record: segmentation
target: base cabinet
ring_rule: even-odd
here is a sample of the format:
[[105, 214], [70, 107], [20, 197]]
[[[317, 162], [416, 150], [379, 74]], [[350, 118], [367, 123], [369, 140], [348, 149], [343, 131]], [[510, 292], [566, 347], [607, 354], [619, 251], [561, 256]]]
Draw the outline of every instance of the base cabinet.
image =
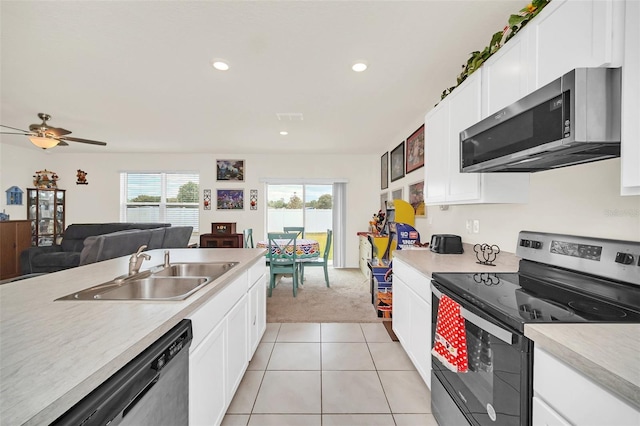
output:
[[426, 277], [399, 259], [394, 259], [393, 274], [393, 330], [424, 382], [431, 389], [431, 301], [430, 279]]
[[534, 383], [533, 416], [532, 420], [533, 426], [598, 425], [604, 425], [631, 426], [640, 424], [640, 411], [580, 373], [567, 364], [545, 351], [536, 347], [534, 351]]
[[225, 324], [221, 323], [209, 333], [199, 346], [190, 353], [189, 386], [189, 425], [216, 425], [221, 423], [225, 413], [227, 402], [225, 398], [225, 355], [226, 351], [225, 344]]
[[258, 293], [267, 291], [264, 285], [265, 261], [261, 258], [191, 315], [194, 338], [190, 347], [189, 386], [189, 424], [193, 426], [207, 426], [220, 424], [239, 385], [251, 359], [266, 327], [266, 298]]

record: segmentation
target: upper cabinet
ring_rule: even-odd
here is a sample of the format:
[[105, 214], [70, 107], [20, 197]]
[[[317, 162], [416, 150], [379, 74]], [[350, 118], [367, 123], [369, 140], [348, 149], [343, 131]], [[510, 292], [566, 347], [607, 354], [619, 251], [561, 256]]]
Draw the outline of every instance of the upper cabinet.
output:
[[425, 117], [425, 157], [427, 165], [425, 169], [425, 203], [429, 205], [440, 204], [512, 203], [523, 203], [528, 201], [529, 175], [508, 173], [492, 174], [460, 172], [460, 148], [459, 133], [481, 119], [482, 101], [483, 68], [470, 76]]
[[622, 77], [622, 120], [621, 191], [621, 195], [640, 195], [640, 155], [640, 107], [640, 49], [640, 2], [636, 1], [627, 1], [625, 13], [624, 63]]
[[636, 0], [554, 0], [517, 34], [430, 112], [425, 116], [425, 203], [430, 204], [522, 203], [528, 202], [529, 173], [460, 173], [459, 132], [518, 100], [575, 68], [586, 67], [623, 67], [621, 195], [640, 195], [640, 170], [637, 166], [640, 156], [640, 83], [640, 31], [637, 24], [640, 20], [640, 3]]
[[582, 67], [617, 67], [622, 65], [622, 34], [620, 30], [623, 26], [624, 2], [613, 0], [554, 0], [536, 17], [525, 28], [529, 41], [529, 91], [539, 88], [575, 68]]

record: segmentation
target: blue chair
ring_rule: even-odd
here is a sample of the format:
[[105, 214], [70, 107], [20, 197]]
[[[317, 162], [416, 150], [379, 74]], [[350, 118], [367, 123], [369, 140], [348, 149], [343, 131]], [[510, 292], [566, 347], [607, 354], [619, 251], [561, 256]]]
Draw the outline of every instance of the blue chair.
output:
[[288, 227], [283, 227], [284, 232], [288, 233], [293, 232], [297, 233], [299, 239], [300, 238], [305, 238], [305, 231], [304, 227], [296, 227], [286, 226]]
[[247, 248], [254, 248], [254, 243], [252, 233], [252, 228], [248, 228], [243, 230], [244, 242], [244, 247]]
[[330, 287], [327, 268], [328, 266], [328, 259], [330, 251], [332, 240], [332, 230], [327, 229], [327, 237], [326, 244], [322, 258], [310, 259], [300, 259], [298, 263], [300, 271], [300, 282], [302, 283], [304, 280], [304, 269], [307, 267], [323, 267], [324, 269], [325, 282], [327, 287]]
[[293, 296], [297, 297], [298, 279], [298, 268], [296, 258], [296, 244], [297, 234], [293, 233], [268, 233], [268, 247], [267, 258], [270, 270], [270, 279], [269, 283], [268, 296], [271, 297], [273, 288], [276, 288], [276, 275], [291, 275], [293, 280]]

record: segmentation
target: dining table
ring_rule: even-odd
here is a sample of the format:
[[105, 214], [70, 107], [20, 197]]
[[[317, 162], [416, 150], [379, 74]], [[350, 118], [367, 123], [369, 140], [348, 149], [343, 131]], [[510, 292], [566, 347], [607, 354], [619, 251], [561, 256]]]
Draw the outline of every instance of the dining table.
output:
[[[319, 241], [310, 239], [296, 239], [296, 259], [309, 259], [318, 258], [320, 255]], [[293, 254], [293, 245], [287, 245], [283, 254], [280, 247], [288, 242], [290, 240], [280, 239], [276, 239], [275, 242], [279, 244], [279, 246], [275, 246], [271, 248], [272, 252], [272, 258], [290, 258]], [[257, 248], [269, 248], [269, 243], [268, 239], [263, 241], [257, 241]]]

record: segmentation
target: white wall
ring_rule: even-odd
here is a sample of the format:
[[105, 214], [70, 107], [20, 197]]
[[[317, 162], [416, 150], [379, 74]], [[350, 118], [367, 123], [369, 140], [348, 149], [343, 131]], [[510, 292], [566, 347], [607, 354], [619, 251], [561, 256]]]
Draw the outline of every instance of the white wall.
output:
[[[346, 229], [346, 267], [358, 267], [358, 231], [366, 230], [369, 219], [379, 204], [375, 191], [379, 186], [378, 158], [376, 154], [358, 155], [286, 155], [286, 166], [282, 161], [284, 154], [262, 155], [215, 154], [66, 154], [63, 146], [46, 153], [30, 145], [25, 138], [25, 148], [0, 143], [0, 187], [3, 191], [14, 185], [24, 190], [28, 187], [33, 187], [32, 178], [35, 171], [45, 169], [55, 171], [60, 177], [58, 188], [66, 190], [66, 224], [94, 222], [119, 222], [119, 172], [124, 171], [138, 171], [167, 170], [200, 172], [200, 189], [211, 189], [214, 196], [217, 188], [244, 189], [247, 200], [250, 189], [258, 189], [258, 210], [250, 210], [247, 204], [244, 211], [217, 211], [214, 204], [211, 210], [201, 210], [200, 229], [202, 233], [210, 232], [212, 222], [236, 222], [238, 231], [244, 228], [254, 228], [254, 240], [265, 236], [265, 186], [260, 179], [273, 178], [287, 179], [322, 178], [347, 179], [348, 215]], [[245, 182], [216, 182], [215, 159], [245, 159]], [[12, 219], [26, 219], [26, 206], [6, 206], [6, 196], [2, 196], [1, 209], [5, 209]], [[75, 185], [77, 168], [87, 172], [88, 185]]]
[[[32, 186], [32, 176], [36, 170], [47, 168], [60, 175], [59, 187], [67, 190], [67, 223], [119, 221], [119, 172], [123, 170], [195, 170], [200, 172], [202, 189], [230, 188], [259, 189], [258, 211], [245, 210], [237, 212], [202, 210], [200, 224], [202, 232], [210, 229], [210, 222], [237, 222], [238, 229], [252, 227], [258, 239], [265, 234], [264, 184], [260, 183], [260, 178], [348, 178], [347, 267], [358, 267], [358, 241], [355, 232], [366, 230], [371, 216], [378, 209], [380, 189], [379, 155], [343, 156], [288, 156], [290, 166], [282, 167], [280, 161], [281, 155], [260, 155], [166, 154], [144, 155], [47, 153], [34, 148], [0, 144], [0, 188], [4, 191], [14, 185], [24, 189]], [[614, 159], [531, 174], [530, 203], [522, 204], [450, 206], [445, 212], [437, 206], [427, 207], [427, 218], [416, 218], [416, 226], [423, 241], [428, 241], [433, 233], [452, 233], [461, 235], [464, 242], [497, 244], [505, 251], [514, 252], [518, 233], [521, 229], [640, 241], [640, 196], [620, 196], [620, 160]], [[226, 183], [218, 185], [215, 179], [215, 158], [242, 158], [246, 160], [246, 181], [237, 185]], [[389, 185], [388, 192], [403, 186], [406, 200], [407, 186], [424, 178], [423, 167]], [[26, 206], [7, 206], [4, 194], [0, 206], [14, 219], [26, 219]], [[466, 219], [480, 220], [480, 233], [466, 234]], [[77, 168], [87, 171], [88, 185], [75, 185]]]

